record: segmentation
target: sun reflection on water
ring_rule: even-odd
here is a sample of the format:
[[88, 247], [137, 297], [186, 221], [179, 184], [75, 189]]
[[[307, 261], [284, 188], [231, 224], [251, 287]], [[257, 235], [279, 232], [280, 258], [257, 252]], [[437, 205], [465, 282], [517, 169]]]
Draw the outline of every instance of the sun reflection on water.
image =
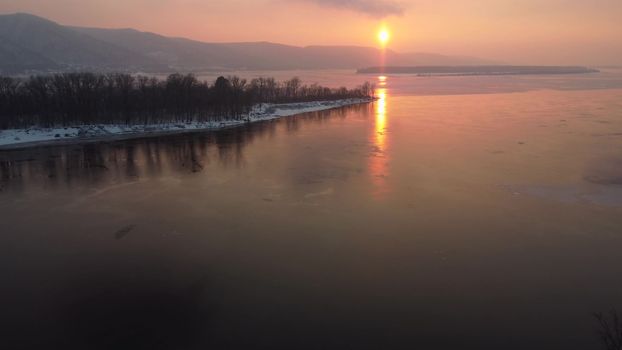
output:
[[[369, 171], [372, 177], [372, 181], [374, 185], [374, 196], [380, 199], [388, 190], [386, 179], [388, 175], [387, 136], [387, 88], [377, 88], [374, 95], [378, 98], [374, 105], [374, 123], [373, 132], [371, 136], [372, 152], [369, 163]], [[381, 84], [386, 81], [386, 77], [378, 77]]]
[[385, 88], [381, 88], [376, 90], [376, 95], [378, 98], [375, 108], [375, 146], [384, 152], [386, 140], [386, 90]]
[[386, 86], [387, 78], [386, 76], [379, 76], [378, 79], [378, 85], [382, 87], [385, 87]]

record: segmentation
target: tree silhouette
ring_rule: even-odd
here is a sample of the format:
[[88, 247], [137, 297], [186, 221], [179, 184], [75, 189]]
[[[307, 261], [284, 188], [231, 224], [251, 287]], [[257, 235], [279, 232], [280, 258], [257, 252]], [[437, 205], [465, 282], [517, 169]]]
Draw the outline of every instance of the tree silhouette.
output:
[[172, 74], [163, 80], [150, 77], [118, 73], [105, 74], [87, 73], [66, 73], [46, 76], [32, 76], [26, 79], [0, 77], [0, 129], [40, 126], [47, 127], [92, 124], [152, 124], [176, 122], [240, 120], [254, 105], [266, 103], [287, 103], [373, 97], [373, 87], [368, 82], [355, 89], [340, 88], [332, 89], [315, 84], [303, 85], [297, 77], [281, 83], [272, 78], [257, 78], [249, 82], [236, 76], [218, 77], [213, 84], [199, 80], [193, 75]]
[[608, 315], [601, 313], [595, 313], [594, 316], [598, 323], [599, 328], [597, 332], [601, 339], [607, 350], [622, 350], [622, 321], [617, 311], [613, 308]]

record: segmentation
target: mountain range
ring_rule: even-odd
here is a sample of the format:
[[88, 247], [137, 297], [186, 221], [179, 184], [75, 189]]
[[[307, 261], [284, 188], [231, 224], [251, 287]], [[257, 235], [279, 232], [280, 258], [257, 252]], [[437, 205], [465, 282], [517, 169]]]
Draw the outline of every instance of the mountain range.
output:
[[[0, 16], [0, 74], [10, 74], [88, 70], [101, 71], [156, 72], [224, 70], [275, 70], [298, 69], [352, 69], [377, 65], [381, 54], [378, 48], [354, 46], [313, 46], [301, 47], [265, 42], [225, 43], [210, 43], [181, 38], [168, 37], [153, 33], [143, 32], [133, 29], [108, 29], [65, 26], [43, 18], [28, 14], [19, 13]], [[386, 65], [489, 65], [497, 62], [471, 57], [451, 56], [429, 53], [400, 53], [386, 49], [385, 59]]]

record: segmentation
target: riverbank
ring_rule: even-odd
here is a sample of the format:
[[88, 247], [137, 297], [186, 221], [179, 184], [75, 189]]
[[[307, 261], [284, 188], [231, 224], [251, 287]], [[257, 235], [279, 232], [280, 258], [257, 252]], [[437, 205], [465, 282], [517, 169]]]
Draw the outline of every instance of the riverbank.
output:
[[341, 100], [305, 102], [282, 104], [262, 104], [254, 107], [250, 113], [234, 120], [178, 122], [143, 125], [114, 125], [102, 124], [49, 128], [33, 127], [25, 129], [14, 129], [0, 130], [0, 150], [24, 148], [48, 144], [73, 143], [126, 139], [182, 133], [208, 131], [234, 127], [253, 122], [264, 121], [306, 113], [315, 112], [372, 102], [371, 98], [354, 98]]

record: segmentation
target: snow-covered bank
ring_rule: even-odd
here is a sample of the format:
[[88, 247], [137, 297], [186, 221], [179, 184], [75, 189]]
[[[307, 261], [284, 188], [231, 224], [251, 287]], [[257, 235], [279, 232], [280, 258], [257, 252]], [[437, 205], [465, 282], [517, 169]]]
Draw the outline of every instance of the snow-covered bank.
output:
[[263, 121], [305, 113], [327, 110], [346, 106], [372, 102], [372, 99], [357, 98], [331, 101], [304, 102], [285, 104], [264, 104], [255, 106], [249, 114], [244, 116], [239, 120], [232, 120], [201, 122], [195, 121], [187, 123], [183, 122], [143, 125], [83, 125], [67, 127], [47, 128], [34, 127], [26, 129], [16, 129], [0, 130], [0, 149], [8, 149], [28, 147], [46, 143], [69, 142], [76, 142], [113, 139], [125, 139], [177, 133], [214, 130], [238, 126], [251, 122]]

